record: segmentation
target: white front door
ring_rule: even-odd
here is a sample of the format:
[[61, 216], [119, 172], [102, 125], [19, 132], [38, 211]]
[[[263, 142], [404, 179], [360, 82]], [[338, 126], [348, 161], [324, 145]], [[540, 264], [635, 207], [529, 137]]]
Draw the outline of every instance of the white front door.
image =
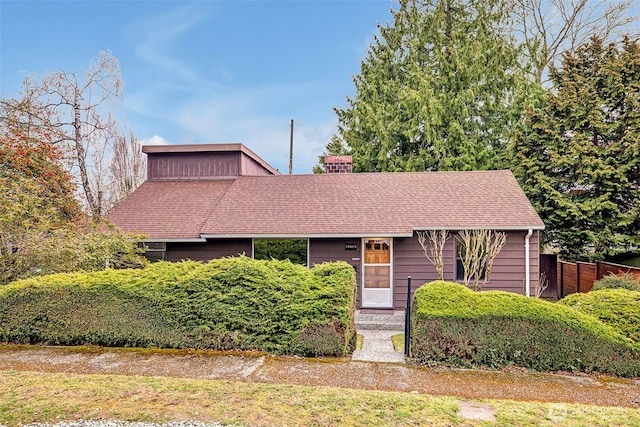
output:
[[363, 258], [362, 297], [362, 308], [393, 308], [392, 258], [392, 244], [393, 242], [391, 238], [365, 238], [362, 245], [364, 254]]

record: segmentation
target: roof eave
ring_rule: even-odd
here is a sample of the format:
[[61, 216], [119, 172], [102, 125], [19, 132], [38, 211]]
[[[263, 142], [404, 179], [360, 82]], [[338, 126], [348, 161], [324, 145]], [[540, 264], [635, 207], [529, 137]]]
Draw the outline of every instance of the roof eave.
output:
[[252, 234], [225, 234], [205, 233], [201, 234], [201, 238], [210, 239], [234, 238], [261, 239], [283, 239], [306, 238], [356, 238], [379, 237], [383, 238], [404, 237], [413, 237], [413, 232], [398, 232], [396, 233], [325, 233], [327, 234], [317, 233], [310, 234], [298, 233]]
[[413, 231], [434, 230], [448, 230], [452, 231], [461, 230], [484, 230], [507, 231], [517, 231], [538, 230], [542, 230], [546, 229], [544, 225], [519, 225], [517, 226], [431, 226], [413, 227]]
[[201, 237], [195, 238], [146, 238], [141, 241], [147, 242], [170, 243], [206, 243], [206, 239]]

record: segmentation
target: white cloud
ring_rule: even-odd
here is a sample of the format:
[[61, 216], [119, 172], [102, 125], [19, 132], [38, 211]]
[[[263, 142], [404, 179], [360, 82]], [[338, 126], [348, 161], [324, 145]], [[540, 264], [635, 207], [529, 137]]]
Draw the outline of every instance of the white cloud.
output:
[[169, 142], [161, 136], [155, 135], [150, 138], [148, 138], [140, 140], [141, 145], [167, 145], [170, 143]]
[[153, 77], [128, 98], [128, 107], [151, 124], [147, 132], [156, 136], [143, 140], [144, 144], [159, 145], [168, 143], [166, 139], [156, 134], [161, 133], [173, 143], [182, 144], [241, 142], [283, 173], [288, 173], [290, 119], [296, 120], [294, 136], [294, 172], [299, 173], [310, 173], [335, 129], [336, 118], [331, 110], [320, 110], [313, 104], [327, 92], [327, 87], [319, 84], [273, 85], [250, 87], [240, 87], [228, 84], [234, 79], [232, 73], [215, 64], [211, 64], [208, 75], [200, 74], [193, 65], [181, 58], [180, 52], [173, 49], [174, 43], [202, 22], [202, 16], [189, 7], [178, 10], [179, 20], [174, 14], [157, 17], [139, 28], [140, 34], [136, 52], [153, 72]]

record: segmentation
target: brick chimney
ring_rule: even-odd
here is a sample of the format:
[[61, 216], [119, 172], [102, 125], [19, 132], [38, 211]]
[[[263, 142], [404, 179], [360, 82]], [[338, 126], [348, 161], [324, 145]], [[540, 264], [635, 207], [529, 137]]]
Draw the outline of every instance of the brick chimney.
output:
[[325, 156], [325, 169], [326, 173], [352, 173], [352, 156]]

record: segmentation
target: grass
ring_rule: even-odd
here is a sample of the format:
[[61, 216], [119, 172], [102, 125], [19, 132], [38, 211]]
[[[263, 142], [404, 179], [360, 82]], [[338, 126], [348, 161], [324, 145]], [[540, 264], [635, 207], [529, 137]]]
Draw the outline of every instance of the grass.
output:
[[363, 341], [364, 337], [362, 335], [358, 334], [357, 333], [356, 338], [355, 350], [360, 350], [362, 349]]
[[[218, 421], [226, 424], [254, 426], [289, 425], [316, 425], [373, 426], [378, 425], [415, 426], [488, 425], [481, 422], [459, 419], [457, 399], [452, 397], [438, 397], [421, 394], [251, 383], [154, 377], [140, 377], [109, 375], [52, 374], [9, 371], [0, 371], [0, 425], [15, 426], [33, 423], [52, 423], [63, 421], [109, 419], [132, 421], [159, 422], [190, 420], [206, 422]], [[508, 426], [561, 425], [566, 426], [602, 426], [617, 425], [640, 426], [640, 413], [634, 408], [602, 407], [585, 405], [497, 400], [484, 400], [495, 410], [498, 422], [491, 425]]]
[[392, 338], [393, 346], [395, 351], [404, 351], [404, 334], [396, 334], [398, 335], [393, 335]]

